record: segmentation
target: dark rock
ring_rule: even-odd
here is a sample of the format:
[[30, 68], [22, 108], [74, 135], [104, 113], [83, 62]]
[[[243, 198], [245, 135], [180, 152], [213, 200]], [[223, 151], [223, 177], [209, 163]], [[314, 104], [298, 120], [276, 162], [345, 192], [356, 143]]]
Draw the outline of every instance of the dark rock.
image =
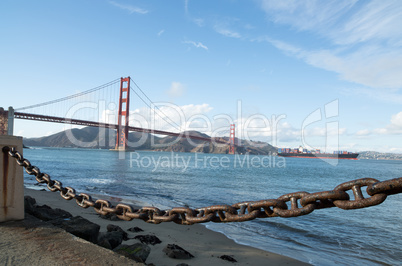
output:
[[110, 249], [113, 249], [117, 247], [122, 243], [123, 239], [123, 232], [117, 231], [113, 231], [111, 232], [99, 233], [97, 240], [97, 244], [100, 246]]
[[174, 244], [168, 244], [163, 250], [164, 253], [171, 258], [182, 259], [190, 259], [194, 257], [193, 255], [179, 246]]
[[134, 228], [129, 228], [128, 231], [135, 232], [139, 232], [144, 231], [144, 230], [138, 227], [132, 227]]
[[100, 218], [113, 221], [121, 221], [117, 216], [117, 215], [113, 213], [111, 214], [104, 215], [100, 215], [99, 214]]
[[135, 243], [137, 244], [129, 245], [122, 245], [113, 250], [114, 251], [131, 259], [135, 260], [135, 261], [144, 263], [149, 255], [151, 250], [152, 249], [148, 246], [144, 244], [140, 243]]
[[184, 263], [180, 263], [180, 264], [175, 265], [177, 266], [190, 266], [188, 264]]
[[224, 260], [226, 260], [232, 262], [237, 262], [237, 260], [236, 260], [232, 257], [228, 255], [223, 255], [218, 258], [220, 258]]
[[69, 218], [73, 216], [68, 212], [60, 209], [53, 209], [50, 207], [46, 205], [38, 206], [35, 199], [29, 196], [25, 196], [24, 199], [24, 204], [25, 212], [34, 216], [41, 220], [46, 221], [62, 218]]
[[107, 226], [107, 231], [110, 232], [115, 232], [113, 231], [121, 232], [123, 235], [123, 240], [126, 241], [129, 239], [128, 236], [127, 232], [126, 232], [120, 227], [116, 225], [110, 224], [108, 225]]
[[57, 219], [61, 219], [70, 218], [73, 216], [70, 213], [61, 209], [55, 208], [57, 209], [52, 209], [52, 208], [46, 205], [38, 206], [39, 205], [34, 205], [33, 212], [30, 214], [44, 221], [49, 221]]
[[112, 250], [112, 246], [107, 238], [100, 238], [98, 235], [97, 245], [105, 248], [108, 249]]
[[98, 234], [100, 229], [100, 226], [96, 224], [91, 222], [84, 218], [80, 216], [64, 219], [59, 219], [50, 221], [52, 224], [63, 229], [72, 234], [76, 236], [84, 239], [89, 241], [93, 243], [97, 243]]
[[33, 215], [36, 204], [36, 200], [33, 198], [29, 196], [25, 196], [24, 199], [24, 208], [26, 213]]
[[138, 235], [134, 237], [134, 239], [138, 239], [141, 243], [154, 245], [157, 244], [161, 243], [161, 240], [157, 237], [153, 235]]

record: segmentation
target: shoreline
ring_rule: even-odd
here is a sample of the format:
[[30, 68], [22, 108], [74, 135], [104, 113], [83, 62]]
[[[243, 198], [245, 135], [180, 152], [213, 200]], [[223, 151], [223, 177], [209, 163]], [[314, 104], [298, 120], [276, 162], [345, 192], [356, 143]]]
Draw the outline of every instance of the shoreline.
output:
[[[157, 265], [176, 265], [182, 263], [187, 263], [190, 265], [231, 265], [232, 263], [218, 258], [223, 255], [229, 255], [238, 261], [235, 265], [307, 265], [307, 263], [281, 255], [237, 243], [223, 234], [209, 229], [205, 226], [200, 224], [190, 225], [180, 225], [173, 223], [151, 224], [145, 222], [141, 220], [123, 221], [111, 221], [100, 218], [96, 212], [91, 208], [85, 209], [78, 206], [75, 202], [65, 200], [56, 192], [44, 191], [24, 188], [24, 195], [32, 197], [36, 199], [38, 205], [47, 205], [53, 208], [59, 208], [69, 212], [74, 216], [81, 216], [86, 219], [101, 226], [100, 232], [107, 232], [106, 228], [108, 224], [118, 225], [124, 230], [129, 233], [129, 237], [131, 238], [139, 234], [148, 234], [157, 236], [163, 243], [151, 246], [151, 252], [145, 263]], [[162, 250], [168, 244], [177, 244], [194, 255], [194, 258], [187, 260], [173, 259], [168, 257]], [[133, 233], [126, 230], [126, 229], [137, 226], [145, 231], [141, 233]], [[134, 244], [139, 240], [129, 239], [121, 244]], [[116, 201], [117, 197], [109, 197], [111, 201]]]

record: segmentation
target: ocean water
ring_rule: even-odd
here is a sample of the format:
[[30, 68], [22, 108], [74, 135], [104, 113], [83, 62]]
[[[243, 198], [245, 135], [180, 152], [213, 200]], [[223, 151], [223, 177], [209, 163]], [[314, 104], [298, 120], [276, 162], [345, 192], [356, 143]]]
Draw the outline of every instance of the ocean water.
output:
[[[402, 176], [402, 161], [352, 160], [331, 161], [331, 164], [319, 159], [287, 158], [244, 155], [222, 155], [139, 151], [124, 154], [125, 159], [119, 158], [122, 154], [105, 150], [65, 149], [53, 148], [24, 149], [24, 156], [54, 179], [60, 180], [64, 186], [72, 186], [79, 192], [83, 192], [121, 197], [127, 201], [134, 200], [165, 209], [173, 207], [188, 206], [195, 208], [219, 204], [229, 204], [251, 200], [274, 199], [284, 194], [299, 191], [316, 192], [334, 189], [340, 183], [365, 177], [372, 177], [382, 181]], [[248, 222], [223, 224], [213, 223], [204, 224], [210, 229], [221, 232], [237, 242], [287, 256], [316, 265], [402, 265], [402, 193], [388, 197], [381, 205], [357, 210], [344, 210], [336, 208], [317, 210], [308, 215], [294, 218], [274, 218], [258, 219]], [[34, 187], [36, 182], [32, 176], [25, 175], [25, 183], [27, 187]]]

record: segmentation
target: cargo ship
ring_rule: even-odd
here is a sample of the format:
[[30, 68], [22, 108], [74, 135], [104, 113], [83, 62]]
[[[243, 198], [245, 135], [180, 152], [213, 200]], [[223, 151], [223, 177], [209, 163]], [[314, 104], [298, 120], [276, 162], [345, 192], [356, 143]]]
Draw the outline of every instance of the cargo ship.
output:
[[345, 151], [335, 151], [332, 153], [323, 153], [318, 149], [312, 151], [304, 148], [301, 146], [298, 148], [291, 149], [289, 148], [279, 148], [278, 151], [278, 156], [285, 157], [311, 158], [330, 159], [344, 159], [357, 160], [357, 158], [359, 154]]

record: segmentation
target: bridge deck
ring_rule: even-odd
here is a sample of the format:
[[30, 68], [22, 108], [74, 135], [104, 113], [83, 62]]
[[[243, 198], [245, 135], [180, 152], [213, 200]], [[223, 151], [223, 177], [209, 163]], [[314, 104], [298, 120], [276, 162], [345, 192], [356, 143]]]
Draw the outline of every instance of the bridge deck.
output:
[[[59, 117], [25, 113], [19, 112], [14, 112], [14, 117], [19, 119], [32, 120], [47, 122], [60, 123], [78, 125], [96, 127], [108, 128], [117, 130], [120, 127], [116, 124], [109, 124], [90, 121], [75, 119], [65, 118]], [[127, 130], [131, 131], [149, 133], [151, 134], [160, 135], [172, 136], [177, 137], [194, 139], [211, 142], [213, 141], [217, 143], [224, 144], [229, 144], [229, 142], [217, 139], [215, 139], [199, 136], [189, 135], [184, 132], [178, 133], [159, 130], [149, 129], [137, 127], [133, 127], [129, 126]]]

